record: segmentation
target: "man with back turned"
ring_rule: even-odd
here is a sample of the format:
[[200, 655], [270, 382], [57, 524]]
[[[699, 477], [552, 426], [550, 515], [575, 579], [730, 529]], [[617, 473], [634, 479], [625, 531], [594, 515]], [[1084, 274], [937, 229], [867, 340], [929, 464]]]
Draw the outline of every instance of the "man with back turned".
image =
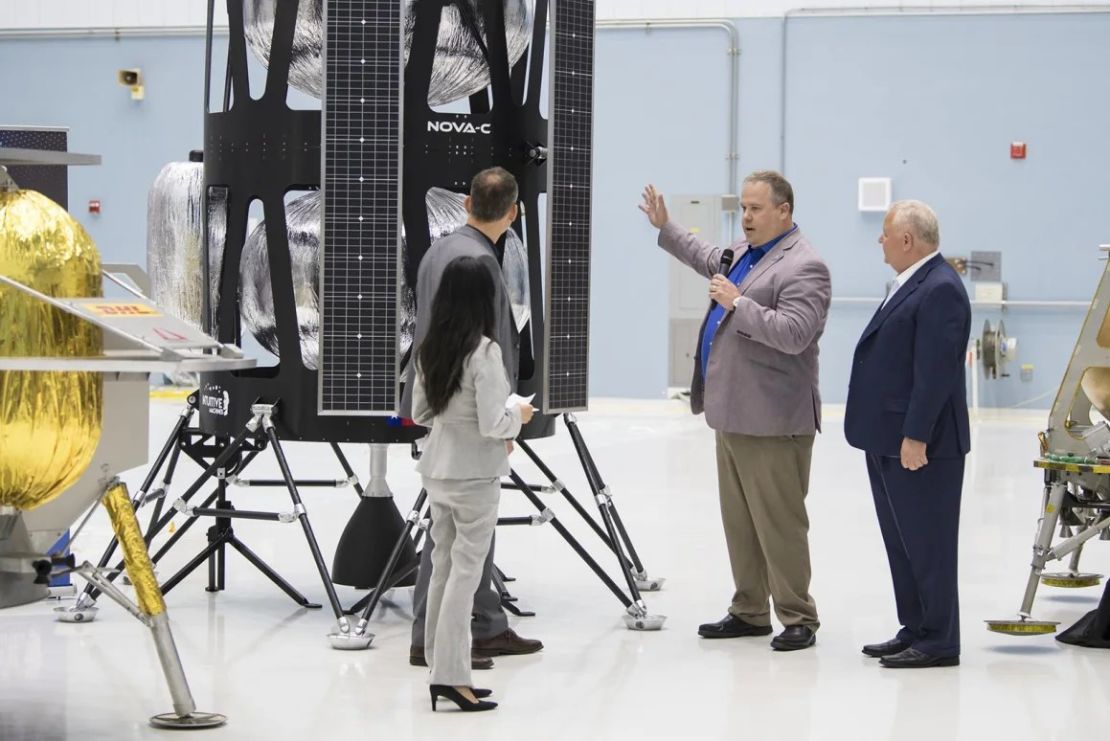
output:
[[[519, 335], [515, 326], [509, 294], [496, 254], [495, 246], [518, 216], [518, 185], [513, 175], [499, 166], [480, 171], [472, 180], [471, 193], [463, 202], [468, 214], [467, 223], [434, 243], [421, 260], [416, 283], [417, 313], [412, 352], [414, 359], [427, 331], [433, 301], [446, 266], [459, 257], [474, 257], [492, 273], [496, 292], [494, 305], [497, 336], [493, 338], [500, 346], [507, 376], [514, 391], [518, 380]], [[494, 548], [491, 544], [474, 601], [472, 628], [472, 664], [475, 669], [492, 668], [492, 656], [533, 653], [543, 648], [541, 641], [521, 638], [509, 626], [498, 592], [492, 585]], [[424, 651], [424, 623], [431, 566], [432, 540], [426, 537], [414, 594], [414, 620], [409, 662], [418, 666], [427, 666]], [[401, 407], [402, 416], [411, 417], [415, 363], [410, 361]]]

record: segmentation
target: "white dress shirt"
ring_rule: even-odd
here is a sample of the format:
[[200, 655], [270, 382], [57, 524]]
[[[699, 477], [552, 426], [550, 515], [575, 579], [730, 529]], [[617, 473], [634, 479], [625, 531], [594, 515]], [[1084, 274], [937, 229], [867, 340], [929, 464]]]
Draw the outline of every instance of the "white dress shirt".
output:
[[899, 274], [890, 282], [887, 294], [880, 308], [880, 310], [884, 307], [901, 287], [908, 283], [910, 279], [923, 265], [934, 257], [939, 254], [939, 250], [934, 250]]

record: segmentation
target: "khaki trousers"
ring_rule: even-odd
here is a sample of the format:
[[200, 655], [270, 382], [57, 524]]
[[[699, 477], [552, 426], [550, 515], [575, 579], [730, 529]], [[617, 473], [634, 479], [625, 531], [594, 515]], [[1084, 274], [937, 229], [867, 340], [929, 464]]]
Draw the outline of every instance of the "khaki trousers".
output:
[[815, 629], [819, 623], [815, 603], [809, 593], [811, 570], [808, 542], [809, 523], [804, 501], [807, 494], [814, 435], [764, 437], [716, 432], [716, 445], [721, 512], [735, 587], [730, 613], [753, 625], [770, 626], [769, 600], [773, 598], [776, 615], [784, 626], [807, 625]]

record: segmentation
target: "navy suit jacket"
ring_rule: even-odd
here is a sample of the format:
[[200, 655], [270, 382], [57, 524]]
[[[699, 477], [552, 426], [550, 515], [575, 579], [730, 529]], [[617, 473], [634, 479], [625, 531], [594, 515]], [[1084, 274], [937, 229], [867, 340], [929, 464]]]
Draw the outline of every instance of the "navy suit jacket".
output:
[[873, 317], [857, 344], [853, 360], [844, 427], [848, 444], [875, 455], [899, 457], [903, 437], [926, 442], [928, 458], [948, 458], [964, 456], [971, 449], [964, 366], [970, 331], [971, 309], [965, 288], [955, 272], [939, 254], [924, 264]]

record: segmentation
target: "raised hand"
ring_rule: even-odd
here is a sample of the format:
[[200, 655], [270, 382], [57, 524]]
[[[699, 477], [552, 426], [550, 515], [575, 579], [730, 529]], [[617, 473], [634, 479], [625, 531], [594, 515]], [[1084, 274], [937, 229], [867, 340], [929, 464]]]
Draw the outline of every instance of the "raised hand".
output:
[[637, 207], [648, 216], [651, 225], [657, 228], [662, 228], [667, 222], [669, 218], [666, 206], [662, 195], [656, 191], [655, 187], [649, 184], [645, 188], [642, 195], [643, 203]]

